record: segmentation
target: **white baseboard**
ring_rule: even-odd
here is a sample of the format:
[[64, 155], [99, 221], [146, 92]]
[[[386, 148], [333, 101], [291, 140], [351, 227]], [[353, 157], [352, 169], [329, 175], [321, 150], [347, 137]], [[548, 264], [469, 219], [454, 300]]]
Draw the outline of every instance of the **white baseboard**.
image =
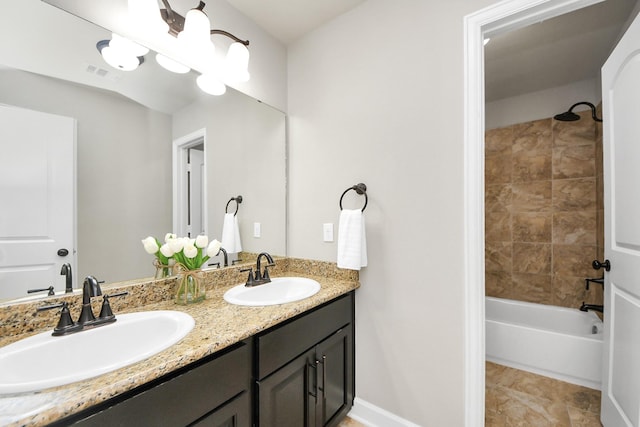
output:
[[354, 404], [351, 410], [348, 414], [349, 417], [369, 427], [419, 427], [418, 425], [402, 418], [392, 413], [361, 399], [356, 397], [354, 400]]

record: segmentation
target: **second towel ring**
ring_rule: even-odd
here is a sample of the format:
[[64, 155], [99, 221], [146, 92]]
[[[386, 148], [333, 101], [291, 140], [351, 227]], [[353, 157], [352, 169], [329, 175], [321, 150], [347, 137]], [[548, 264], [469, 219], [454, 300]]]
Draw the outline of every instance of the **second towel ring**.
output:
[[343, 198], [348, 191], [352, 190], [356, 191], [357, 194], [364, 195], [365, 197], [365, 202], [363, 207], [361, 211], [364, 212], [365, 209], [368, 203], [368, 197], [366, 192], [367, 188], [365, 184], [364, 183], [360, 183], [346, 189], [342, 194], [340, 198], [339, 205], [341, 210], [343, 210], [342, 203]]
[[228, 207], [231, 202], [234, 201], [236, 202], [236, 209], [234, 215], [235, 216], [236, 216], [238, 211], [239, 205], [242, 201], [243, 199], [241, 195], [240, 195], [236, 197], [232, 197], [227, 203], [225, 209], [225, 213], [228, 213]]

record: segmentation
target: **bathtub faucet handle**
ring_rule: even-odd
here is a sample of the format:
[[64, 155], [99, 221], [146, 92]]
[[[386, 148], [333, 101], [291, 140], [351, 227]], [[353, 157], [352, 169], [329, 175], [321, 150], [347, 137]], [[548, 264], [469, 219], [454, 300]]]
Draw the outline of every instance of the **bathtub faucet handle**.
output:
[[586, 278], [585, 281], [585, 289], [588, 290], [589, 290], [589, 283], [592, 282], [597, 283], [603, 286], [604, 288], [604, 277], [600, 278]]

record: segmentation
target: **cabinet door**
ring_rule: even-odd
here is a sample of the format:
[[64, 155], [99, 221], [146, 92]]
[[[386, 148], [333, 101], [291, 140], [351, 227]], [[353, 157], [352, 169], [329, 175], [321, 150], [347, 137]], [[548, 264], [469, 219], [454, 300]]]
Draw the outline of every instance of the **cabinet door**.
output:
[[209, 414], [202, 419], [189, 426], [191, 427], [251, 427], [251, 407], [250, 403], [249, 392], [245, 391], [228, 403]]
[[333, 335], [316, 346], [316, 357], [319, 362], [319, 401], [316, 426], [333, 426], [338, 424], [352, 407], [354, 394], [353, 364], [354, 366], [353, 350], [352, 325], [350, 324], [338, 331]]
[[313, 350], [300, 356], [261, 381], [257, 381], [258, 417], [258, 427], [295, 427], [314, 426], [316, 414], [315, 410], [318, 399], [317, 371], [318, 369]]

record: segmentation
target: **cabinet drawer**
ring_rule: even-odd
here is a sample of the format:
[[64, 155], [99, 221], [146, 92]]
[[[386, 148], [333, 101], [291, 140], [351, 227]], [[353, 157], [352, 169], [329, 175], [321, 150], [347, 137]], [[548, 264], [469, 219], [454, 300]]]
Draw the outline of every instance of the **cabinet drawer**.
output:
[[308, 313], [292, 319], [282, 326], [278, 326], [256, 337], [257, 361], [257, 379], [260, 380], [307, 350], [353, 320], [353, 291]]
[[191, 369], [120, 402], [115, 402], [101, 411], [81, 420], [75, 425], [88, 426], [140, 426], [144, 425], [163, 426], [183, 426], [191, 423], [245, 390], [250, 390], [251, 364], [251, 346], [242, 341], [238, 347]]

